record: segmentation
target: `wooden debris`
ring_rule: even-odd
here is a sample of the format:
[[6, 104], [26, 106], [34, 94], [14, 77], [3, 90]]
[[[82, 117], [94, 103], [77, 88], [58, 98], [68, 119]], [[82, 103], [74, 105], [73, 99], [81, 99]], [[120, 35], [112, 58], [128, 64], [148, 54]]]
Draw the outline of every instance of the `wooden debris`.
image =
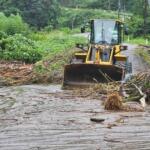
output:
[[130, 96], [126, 98], [125, 101], [136, 101], [142, 104], [143, 107], [146, 107], [146, 102], [149, 101], [148, 98], [149, 100], [148, 96], [149, 98], [149, 93], [147, 91], [150, 87], [150, 72], [145, 72], [147, 73], [140, 73], [132, 77], [128, 82], [123, 85], [123, 87], [126, 92], [126, 93]]
[[134, 84], [133, 84], [135, 87], [139, 92], [139, 94], [143, 97], [139, 100], [144, 108], [145, 106], [146, 108], [146, 99], [147, 95], [143, 93], [141, 87], [140, 88]]

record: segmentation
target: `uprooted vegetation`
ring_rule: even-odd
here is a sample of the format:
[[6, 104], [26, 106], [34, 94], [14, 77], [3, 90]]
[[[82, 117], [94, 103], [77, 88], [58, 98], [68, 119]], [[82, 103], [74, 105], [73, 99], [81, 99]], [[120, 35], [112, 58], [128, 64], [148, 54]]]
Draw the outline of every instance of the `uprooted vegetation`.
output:
[[63, 94], [58, 92], [57, 95], [54, 94], [56, 98], [60, 98], [60, 97], [64, 99], [76, 99], [77, 97], [82, 99], [83, 100], [98, 100], [102, 101], [103, 106], [107, 111], [111, 111], [136, 112], [141, 112], [145, 111], [146, 107], [146, 104], [149, 104], [150, 100], [150, 73], [142, 73], [144, 74], [139, 74], [135, 76], [131, 77], [131, 79], [122, 85], [120, 82], [102, 83], [97, 84], [93, 85], [88, 88], [73, 88], [69, 87], [69, 91], [67, 90], [64, 91]]
[[140, 73], [131, 78], [128, 82], [124, 84], [124, 87], [126, 94], [127, 92], [126, 101], [136, 101], [142, 99], [145, 95], [146, 94], [145, 100], [146, 100], [148, 104], [150, 101], [150, 72], [146, 72], [148, 73]]
[[65, 64], [69, 63], [70, 57], [72, 57], [74, 50], [71, 50], [66, 53], [62, 52], [61, 52], [58, 54], [51, 54], [46, 57], [42, 60], [38, 62], [35, 64], [26, 64], [22, 62], [16, 61], [1, 61], [0, 64], [0, 85], [8, 85], [6, 86], [13, 85], [31, 84], [36, 83], [60, 83], [62, 82], [63, 74], [63, 69]]
[[86, 89], [80, 89], [74, 90], [72, 95], [78, 95], [79, 97], [86, 98], [98, 99], [103, 100], [104, 106], [106, 110], [115, 111], [144, 111], [146, 104], [149, 104], [150, 100], [150, 72], [146, 72], [148, 73], [140, 73], [136, 75], [131, 77], [127, 82], [122, 84], [118, 82], [113, 82], [105, 84], [97, 84], [88, 88], [88, 90]]
[[[113, 90], [112, 94], [111, 91], [107, 91], [108, 95], [106, 100], [105, 103], [105, 109], [110, 110], [114, 110], [131, 111], [144, 111], [144, 109], [146, 106], [146, 104], [149, 104], [150, 100], [150, 73], [148, 72], [146, 73], [141, 73], [136, 75], [132, 77], [131, 78], [130, 80], [123, 84], [119, 85], [119, 90], [115, 92]], [[136, 103], [131, 103], [131, 102], [135, 102]]]

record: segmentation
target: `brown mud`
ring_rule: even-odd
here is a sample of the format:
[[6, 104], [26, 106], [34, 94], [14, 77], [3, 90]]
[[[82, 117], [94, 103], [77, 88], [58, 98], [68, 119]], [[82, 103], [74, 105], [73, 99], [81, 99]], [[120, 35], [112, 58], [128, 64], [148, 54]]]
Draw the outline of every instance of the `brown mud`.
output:
[[[148, 106], [145, 112], [113, 112], [105, 111], [102, 104], [104, 99], [103, 95], [99, 95], [99, 97], [84, 96], [83, 93], [77, 95], [71, 90], [61, 90], [61, 85], [51, 85], [47, 86], [41, 85], [29, 85], [27, 86], [6, 87], [0, 88], [0, 149], [5, 150], [121, 150], [149, 150], [150, 144], [150, 109]], [[97, 123], [90, 121], [90, 118], [95, 116], [104, 119], [105, 121], [101, 123]]]

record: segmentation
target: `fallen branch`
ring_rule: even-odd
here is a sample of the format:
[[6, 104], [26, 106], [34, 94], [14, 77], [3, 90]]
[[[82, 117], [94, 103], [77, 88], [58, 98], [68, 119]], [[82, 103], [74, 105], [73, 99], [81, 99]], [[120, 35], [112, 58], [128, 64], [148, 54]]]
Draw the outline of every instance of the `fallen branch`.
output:
[[147, 95], [144, 93], [143, 93], [141, 89], [143, 88], [136, 86], [138, 85], [133, 84], [136, 89], [137, 89], [139, 93], [142, 97], [139, 101], [140, 101], [142, 106], [145, 108], [146, 106], [146, 99]]
[[134, 96], [132, 97], [128, 97], [126, 100], [126, 102], [136, 101], [136, 102], [140, 100], [142, 97], [140, 96]]

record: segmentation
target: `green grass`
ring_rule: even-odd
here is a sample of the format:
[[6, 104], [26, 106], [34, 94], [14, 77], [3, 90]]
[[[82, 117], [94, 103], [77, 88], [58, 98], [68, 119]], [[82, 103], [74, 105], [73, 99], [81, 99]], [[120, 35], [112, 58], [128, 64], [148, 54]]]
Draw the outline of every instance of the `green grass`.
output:
[[150, 39], [149, 38], [139, 37], [134, 38], [131, 36], [128, 38], [126, 38], [126, 42], [133, 44], [144, 45], [150, 45]]
[[74, 47], [75, 47], [76, 43], [85, 43], [86, 41], [86, 39], [81, 37], [76, 37], [70, 34], [68, 34], [62, 31], [55, 31], [48, 33], [44, 32], [34, 33], [31, 35], [30, 34], [30, 38], [34, 40], [34, 42], [35, 40], [39, 50], [41, 51], [42, 50], [45, 54], [45, 52], [49, 54], [53, 54], [61, 52], [65, 50], [70, 49]]
[[149, 66], [150, 64], [150, 50], [137, 49], [139, 50], [136, 51], [137, 55], [139, 55]]

